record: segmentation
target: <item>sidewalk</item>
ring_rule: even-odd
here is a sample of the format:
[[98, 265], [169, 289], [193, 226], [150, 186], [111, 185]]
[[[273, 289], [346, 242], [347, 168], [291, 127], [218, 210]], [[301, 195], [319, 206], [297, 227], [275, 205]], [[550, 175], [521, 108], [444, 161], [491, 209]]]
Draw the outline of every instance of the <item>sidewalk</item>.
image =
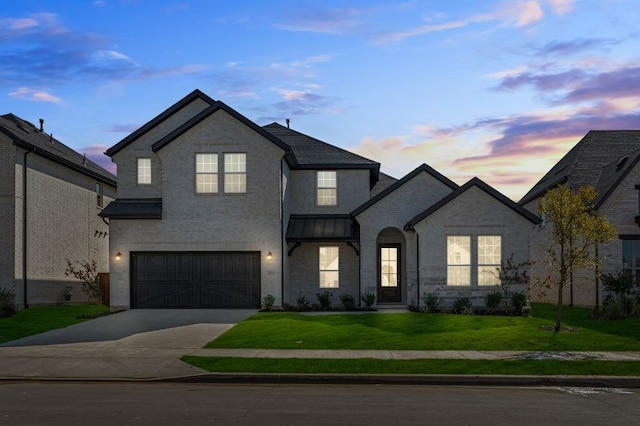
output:
[[558, 386], [596, 386], [640, 388], [640, 377], [548, 376], [407, 375], [337, 375], [210, 373], [180, 361], [182, 355], [278, 358], [305, 358], [348, 359], [365, 358], [406, 360], [411, 359], [553, 359], [570, 360], [591, 359], [607, 361], [640, 361], [640, 352], [533, 352], [511, 351], [410, 351], [376, 350], [359, 351], [345, 350], [276, 350], [254, 349], [201, 349], [205, 344], [233, 326], [232, 324], [196, 324], [136, 334], [119, 340], [51, 345], [0, 347], [0, 380], [122, 380], [145, 381], [165, 380], [176, 381], [267, 383], [356, 383], [493, 385]]

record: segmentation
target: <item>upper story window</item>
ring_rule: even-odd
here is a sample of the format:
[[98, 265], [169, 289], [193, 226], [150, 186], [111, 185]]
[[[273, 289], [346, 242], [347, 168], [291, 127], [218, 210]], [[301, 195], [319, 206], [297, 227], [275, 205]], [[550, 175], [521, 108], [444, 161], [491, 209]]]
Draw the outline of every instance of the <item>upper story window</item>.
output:
[[246, 153], [224, 153], [224, 193], [246, 193]]
[[137, 158], [137, 184], [151, 184], [151, 158]]
[[96, 185], [95, 189], [96, 189], [97, 202], [97, 206], [99, 207], [103, 207], [103, 189], [101, 184], [97, 182]]
[[218, 193], [218, 153], [196, 153], [196, 193]]
[[480, 235], [478, 238], [478, 285], [500, 285], [500, 279], [498, 273], [501, 266], [501, 236], [497, 235], [489, 236], [484, 236]]
[[333, 206], [337, 205], [337, 179], [335, 171], [317, 171], [317, 205], [322, 206]]
[[458, 285], [469, 286], [471, 283], [471, 237], [467, 235], [458, 235], [454, 236], [447, 236], [447, 285]]

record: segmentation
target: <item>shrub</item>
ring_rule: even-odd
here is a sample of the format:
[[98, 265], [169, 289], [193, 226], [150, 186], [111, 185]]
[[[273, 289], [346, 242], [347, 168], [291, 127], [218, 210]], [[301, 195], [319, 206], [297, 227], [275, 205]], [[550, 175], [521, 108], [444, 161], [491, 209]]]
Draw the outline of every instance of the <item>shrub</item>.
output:
[[361, 296], [361, 299], [364, 304], [366, 309], [371, 309], [375, 302], [376, 298], [375, 293], [372, 292], [368, 292]]
[[316, 295], [321, 309], [327, 311], [325, 310], [330, 310], [332, 306], [332, 295], [333, 294], [328, 291], [324, 291], [323, 293], [317, 293]]
[[472, 303], [469, 297], [459, 297], [453, 301], [453, 309], [455, 313], [460, 314], [472, 314]]
[[65, 271], [65, 275], [74, 277], [82, 282], [82, 289], [89, 299], [97, 303], [102, 303], [103, 296], [98, 277], [97, 264], [95, 260], [87, 261], [77, 261], [73, 263], [67, 258], [67, 267]]
[[6, 288], [2, 287], [0, 290], [0, 317], [7, 317], [12, 316], [15, 312], [15, 292], [13, 288]]
[[611, 319], [623, 318], [632, 315], [633, 307], [636, 298], [632, 297], [633, 281], [631, 274], [629, 270], [619, 271], [615, 274], [605, 274], [601, 275], [602, 284], [605, 290], [610, 293], [605, 299], [603, 303], [603, 311], [608, 313]]
[[437, 309], [441, 302], [441, 299], [434, 293], [428, 293], [430, 294], [425, 293], [424, 296], [425, 312], [436, 312]]
[[512, 294], [511, 298], [511, 302], [514, 310], [514, 315], [529, 315], [529, 308], [527, 305], [527, 295], [521, 292], [517, 292]]
[[262, 309], [266, 311], [272, 311], [274, 306], [275, 301], [275, 297], [271, 294], [267, 294], [263, 299], [262, 305]]
[[486, 295], [485, 297], [485, 301], [487, 308], [494, 309], [498, 308], [500, 305], [502, 301], [503, 295], [504, 294], [498, 291], [494, 291], [496, 292], [491, 292]]
[[344, 310], [351, 311], [355, 309], [355, 299], [352, 295], [348, 294], [342, 294], [341, 296], [340, 294], [340, 299], [343, 306]]
[[300, 293], [298, 297], [296, 300], [298, 310], [302, 312], [310, 309], [310, 304], [309, 300], [307, 300], [305, 296], [301, 294]]

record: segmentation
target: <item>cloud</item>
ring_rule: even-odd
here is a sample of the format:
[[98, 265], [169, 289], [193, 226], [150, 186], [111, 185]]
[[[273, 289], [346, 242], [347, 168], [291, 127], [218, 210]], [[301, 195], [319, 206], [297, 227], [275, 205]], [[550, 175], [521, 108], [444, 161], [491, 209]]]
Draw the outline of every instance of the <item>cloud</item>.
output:
[[562, 15], [570, 12], [574, 10], [575, 4], [575, 0], [546, 0], [554, 14]]
[[509, 7], [507, 16], [512, 15], [510, 16], [516, 17], [515, 22], [515, 26], [519, 28], [527, 26], [543, 18], [544, 14], [540, 6], [537, 1], [526, 1], [522, 2], [514, 3]]
[[355, 8], [345, 8], [325, 9], [311, 8], [309, 9], [297, 9], [292, 13], [286, 14], [283, 20], [277, 24], [277, 27], [284, 30], [293, 31], [310, 32], [330, 34], [344, 34], [352, 32], [359, 24], [359, 19], [365, 11]]
[[618, 43], [618, 41], [596, 38], [591, 38], [587, 39], [580, 39], [568, 41], [557, 41], [551, 42], [536, 51], [536, 55], [552, 55], [559, 56], [574, 55], [581, 52], [592, 52], [600, 47]]
[[55, 96], [43, 91], [27, 87], [21, 87], [14, 91], [9, 93], [9, 96], [13, 98], [31, 100], [29, 101], [47, 102], [56, 103], [60, 103], [61, 99]]
[[109, 43], [105, 38], [99, 35], [74, 31], [69, 29], [61, 23], [57, 15], [52, 13], [40, 13], [21, 18], [4, 18], [0, 24], [0, 84], [5, 86], [18, 85], [43, 86], [64, 85], [71, 81], [93, 84], [140, 79], [150, 79], [182, 74], [201, 73], [205, 68], [199, 65], [185, 65], [160, 69], [141, 65], [123, 52], [108, 47]]
[[93, 144], [78, 149], [77, 152], [79, 152], [86, 155], [87, 158], [110, 172], [113, 174], [117, 174], [116, 165], [107, 155], [103, 153], [110, 147], [102, 144]]

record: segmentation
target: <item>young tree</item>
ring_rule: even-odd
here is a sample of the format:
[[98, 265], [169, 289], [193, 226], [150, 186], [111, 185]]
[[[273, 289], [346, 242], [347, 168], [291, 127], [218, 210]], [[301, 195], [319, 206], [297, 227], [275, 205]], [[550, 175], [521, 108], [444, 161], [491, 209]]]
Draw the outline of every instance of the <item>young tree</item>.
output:
[[596, 248], [598, 244], [610, 241], [615, 237], [616, 229], [603, 217], [591, 214], [597, 194], [594, 188], [588, 185], [579, 188], [575, 193], [566, 185], [561, 185], [549, 191], [539, 202], [538, 213], [550, 227], [551, 238], [547, 247], [547, 262], [551, 269], [547, 282], [548, 286], [556, 285], [558, 293], [555, 332], [560, 331], [562, 322], [563, 290], [570, 282], [570, 278], [575, 271], [582, 268], [595, 267], [599, 261]]

